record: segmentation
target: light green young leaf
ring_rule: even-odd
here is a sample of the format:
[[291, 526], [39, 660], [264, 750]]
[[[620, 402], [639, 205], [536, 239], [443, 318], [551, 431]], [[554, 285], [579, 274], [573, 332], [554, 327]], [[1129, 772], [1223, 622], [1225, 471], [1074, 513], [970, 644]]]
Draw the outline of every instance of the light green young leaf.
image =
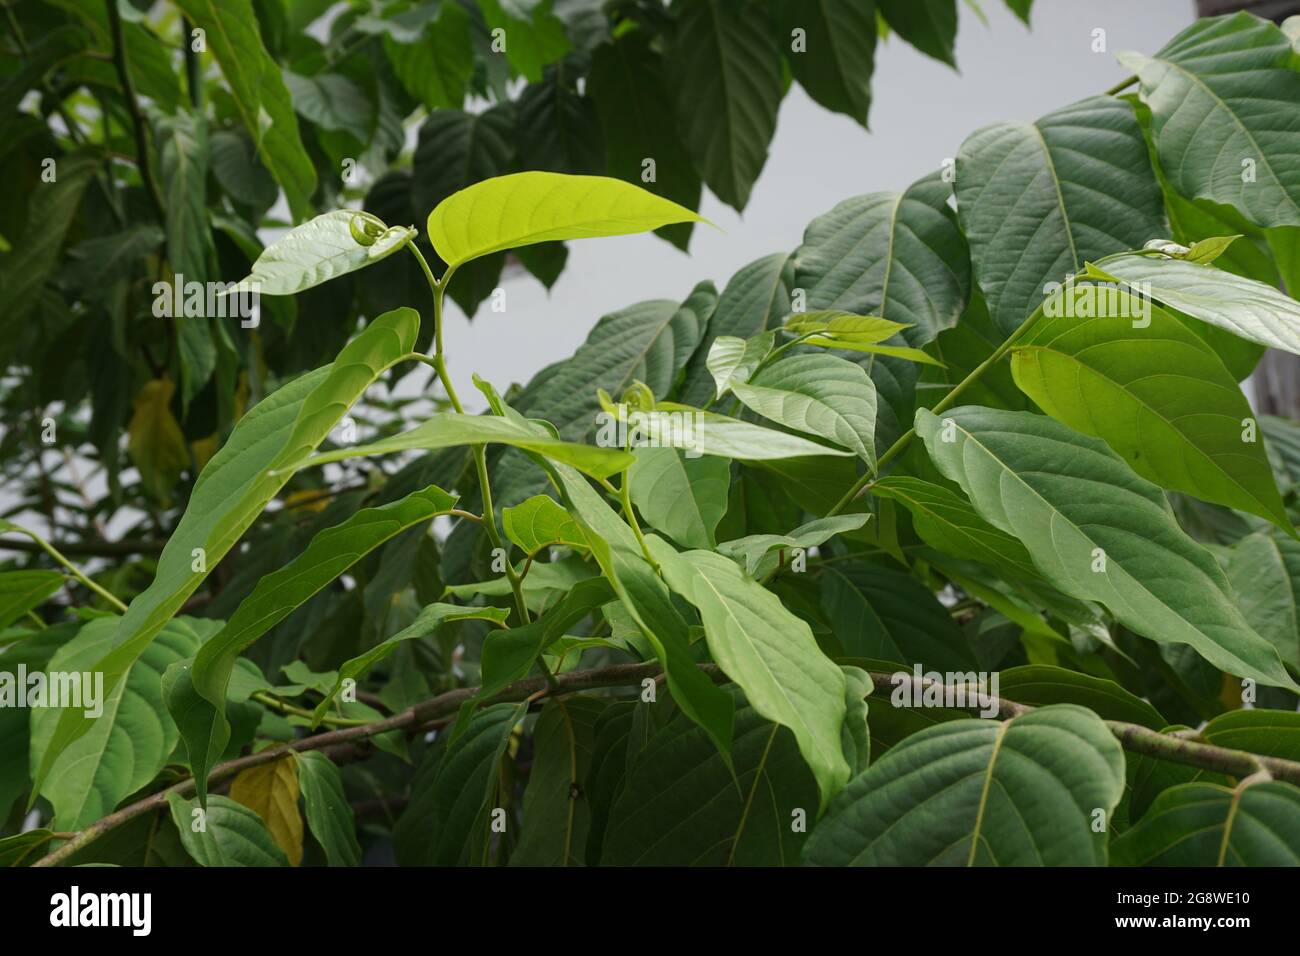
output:
[[491, 178], [466, 188], [445, 199], [428, 215], [427, 233], [436, 251], [450, 269], [492, 252], [548, 241], [613, 236], [648, 231], [672, 223], [702, 220], [696, 213], [632, 184], [611, 178], [532, 171]]
[[1160, 489], [1133, 473], [1108, 446], [1040, 415], [967, 407], [948, 411], [942, 420], [926, 410], [918, 410], [915, 427], [943, 475], [959, 483], [978, 512], [992, 524], [1019, 538], [1048, 582], [1077, 599], [1100, 601], [1125, 626], [1159, 643], [1186, 644], [1219, 669], [1273, 686], [1297, 689], [1273, 647], [1253, 630], [1234, 605], [1227, 580], [1214, 558], [1180, 530]]
[[[639, 421], [643, 424], [642, 433], [660, 446], [680, 448], [692, 454], [709, 455], [746, 461], [770, 461], [811, 455], [850, 456], [853, 452], [820, 444], [801, 437], [714, 413], [671, 402], [659, 402], [653, 412], [635, 413], [629, 419], [628, 430]], [[610, 433], [615, 430], [615, 416], [610, 416], [606, 427]]]
[[352, 809], [345, 794], [339, 769], [329, 758], [320, 752], [311, 751], [293, 754], [298, 766], [298, 778], [308, 825], [313, 835], [324, 850], [329, 866], [360, 866], [362, 853], [355, 832], [356, 826]]
[[809, 312], [792, 314], [785, 322], [786, 330], [797, 335], [807, 335], [819, 333], [825, 337], [867, 345], [884, 342], [912, 326], [884, 319], [877, 316], [859, 315], [836, 309], [825, 309]]
[[1106, 865], [1107, 833], [1094, 831], [1092, 810], [1101, 809], [1108, 820], [1124, 793], [1125, 763], [1121, 747], [1103, 721], [1085, 708], [1061, 703], [1006, 720], [962, 719], [946, 722], [912, 734], [891, 749], [845, 789], [809, 839], [803, 854], [806, 863], [827, 866], [857, 865], [1074, 866]]
[[871, 514], [863, 513], [815, 519], [795, 529], [788, 534], [755, 534], [721, 543], [716, 547], [720, 553], [744, 563], [746, 574], [761, 580], [776, 566], [778, 559], [772, 555], [773, 551], [805, 550], [823, 544], [835, 535], [859, 529], [871, 518]]
[[1077, 283], [1062, 292], [1060, 316], [1042, 316], [1012, 352], [1012, 372], [1017, 385], [1048, 414], [1072, 428], [1105, 440], [1138, 474], [1166, 488], [1265, 517], [1289, 532], [1291, 527], [1261, 441], [1247, 439], [1245, 430], [1254, 414], [1233, 377], [1207, 343], [1167, 312], [1124, 291]]
[[876, 393], [874, 385], [862, 366], [831, 355], [810, 354], [785, 357], [769, 366], [748, 382], [732, 382], [732, 390], [744, 405], [753, 411], [786, 427], [816, 435], [853, 450], [874, 472], [875, 460]]
[[415, 228], [399, 226], [388, 227], [371, 215], [353, 210], [335, 210], [318, 216], [298, 226], [266, 248], [254, 263], [250, 274], [239, 283], [240, 287], [271, 295], [291, 295], [370, 265], [399, 250], [417, 235]]
[[1180, 312], [1228, 331], [1240, 337], [1266, 346], [1300, 354], [1300, 303], [1272, 286], [1207, 265], [1156, 255], [1136, 253], [1105, 258], [1096, 263], [1096, 273], [1100, 279], [1114, 278]]
[[602, 577], [594, 577], [577, 583], [540, 617], [527, 624], [491, 634], [484, 641], [481, 653], [481, 685], [475, 696], [464, 705], [452, 733], [453, 739], [463, 732], [475, 707], [494, 696], [514, 681], [527, 676], [540, 654], [593, 611], [614, 597], [609, 584]]
[[588, 544], [578, 525], [558, 503], [547, 495], [535, 495], [515, 507], [502, 509], [502, 524], [505, 535], [528, 555], [534, 555], [546, 546], [561, 545], [585, 550]]
[[197, 799], [187, 800], [170, 792], [167, 796], [172, 818], [186, 852], [202, 867], [289, 867], [289, 862], [284, 853], [275, 843], [262, 820], [256, 812], [225, 796], [214, 795], [209, 799], [206, 810], [202, 810]]
[[747, 576], [734, 561], [715, 553], [699, 550], [680, 553], [657, 537], [648, 537], [650, 549], [670, 587], [700, 610], [711, 655], [725, 673], [743, 689], [746, 699], [760, 714], [793, 731], [801, 751], [818, 782], [823, 808], [848, 780], [849, 771], [839, 740], [846, 709], [844, 674], [820, 650], [807, 623], [787, 609], [778, 597]]
[[1242, 782], [1233, 788], [1207, 783], [1186, 783], [1162, 792], [1136, 825], [1118, 837], [1113, 845], [1113, 865], [1121, 866], [1221, 867], [1226, 866], [1295, 866], [1300, 859], [1300, 830], [1294, 824], [1300, 812], [1300, 789], [1280, 781]]
[[[677, 392], [678, 400], [690, 405], [703, 405], [712, 397], [716, 397], [716, 383], [707, 365], [712, 343], [724, 335], [748, 340], [779, 324], [782, 317], [790, 311], [790, 289], [794, 282], [794, 269], [788, 254], [780, 253], [764, 257], [743, 267], [733, 275], [716, 301], [699, 347], [687, 365], [684, 379]], [[667, 395], [667, 390], [657, 390], [656, 395]]]
[[615, 447], [601, 447], [562, 441], [544, 433], [539, 433], [505, 417], [469, 415], [448, 412], [437, 414], [414, 428], [395, 436], [352, 448], [344, 448], [318, 455], [304, 463], [302, 467], [313, 467], [331, 462], [416, 449], [433, 450], [472, 444], [500, 443], [523, 449], [572, 466], [595, 477], [606, 478], [627, 468], [633, 462], [630, 454]]
[[492, 606], [471, 607], [446, 603], [434, 603], [422, 609], [412, 623], [362, 654], [346, 661], [339, 668], [335, 682], [314, 710], [313, 722], [316, 726], [326, 714], [330, 705], [347, 680], [359, 680], [376, 664], [390, 655], [401, 642], [422, 638], [434, 633], [443, 624], [466, 620], [486, 620], [502, 626], [510, 613], [509, 609]]
[[[419, 325], [418, 312], [400, 308], [377, 318], [342, 350], [334, 364], [304, 375], [273, 393], [242, 417], [224, 446], [204, 468], [194, 486], [186, 511], [160, 556], [154, 582], [133, 600], [122, 620], [112, 649], [94, 669], [104, 671], [106, 693], [114, 688], [161, 628], [180, 608], [291, 477], [290, 464], [300, 461], [328, 435], [329, 431], [380, 374], [413, 348]], [[90, 722], [76, 710], [64, 710], [43, 760], [33, 775], [38, 788], [60, 751], [90, 728]]]
[[673, 699], [691, 719], [705, 729], [721, 753], [728, 759], [734, 714], [732, 700], [698, 668], [691, 652], [688, 626], [675, 607], [667, 587], [646, 560], [631, 529], [578, 473], [560, 464], [554, 468], [562, 492], [571, 512], [582, 526], [605, 578], [649, 643], [663, 667]]
[[230, 735], [224, 705], [231, 674], [239, 654], [289, 614], [367, 554], [401, 532], [449, 511], [455, 505], [455, 497], [432, 485], [392, 503], [358, 511], [342, 523], [316, 534], [302, 553], [277, 571], [262, 578], [220, 631], [197, 652], [192, 668], [178, 676], [169, 693], [167, 703], [181, 730], [201, 797], [206, 796], [206, 774], [224, 751]]
[[1234, 15], [1199, 19], [1149, 58], [1136, 53], [1121, 52], [1117, 58], [1141, 79], [1141, 96], [1151, 109], [1153, 137], [1160, 163], [1177, 192], [1185, 196], [1235, 207], [1259, 226], [1300, 225], [1300, 150], [1292, 128], [1275, 120], [1278, 114], [1300, 101], [1300, 78], [1288, 38], [1275, 24], [1243, 11]]
[[727, 509], [731, 467], [727, 459], [711, 456], [687, 457], [679, 449], [643, 447], [634, 450], [635, 460], [629, 472], [632, 502], [647, 524], [665, 533], [680, 545], [693, 548], [710, 548], [715, 544], [714, 532]]
[[767, 331], [746, 339], [730, 336], [720, 336], [714, 339], [708, 350], [706, 365], [715, 382], [715, 398], [721, 399], [734, 383], [748, 381], [764, 358], [771, 352], [775, 341], [775, 332]]

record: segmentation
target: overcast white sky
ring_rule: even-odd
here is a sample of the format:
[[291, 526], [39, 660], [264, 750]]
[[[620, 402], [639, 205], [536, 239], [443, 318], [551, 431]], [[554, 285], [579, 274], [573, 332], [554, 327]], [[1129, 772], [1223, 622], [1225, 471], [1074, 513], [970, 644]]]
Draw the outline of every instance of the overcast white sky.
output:
[[[763, 255], [797, 247], [806, 223], [850, 195], [901, 189], [953, 156], [968, 133], [999, 120], [1028, 120], [1073, 101], [1106, 90], [1127, 75], [1114, 58], [1115, 50], [1155, 51], [1194, 19], [1192, 0], [1036, 0], [1029, 30], [998, 0], [978, 0], [989, 21], [986, 27], [964, 2], [959, 3], [958, 73], [892, 36], [877, 49], [869, 131], [816, 105], [796, 83], [784, 100], [770, 155], [743, 217], [706, 192], [700, 211], [724, 231], [697, 226], [688, 255], [651, 235], [570, 242], [568, 266], [550, 293], [526, 274], [505, 281], [507, 312], [499, 315], [482, 306], [472, 324], [452, 305], [444, 331], [456, 390], [468, 403], [481, 397], [469, 379], [475, 371], [503, 389], [514, 381], [523, 382], [544, 365], [572, 354], [601, 315], [648, 298], [683, 298], [697, 281], [711, 278], [721, 289], [734, 270]], [[1092, 53], [1093, 30], [1106, 30], [1106, 53]]]

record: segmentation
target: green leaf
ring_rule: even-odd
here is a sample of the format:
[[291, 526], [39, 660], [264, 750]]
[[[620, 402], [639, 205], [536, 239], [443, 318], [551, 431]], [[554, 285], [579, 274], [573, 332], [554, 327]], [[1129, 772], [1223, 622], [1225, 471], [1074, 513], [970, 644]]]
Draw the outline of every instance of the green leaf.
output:
[[443, 624], [467, 620], [483, 620], [503, 625], [510, 613], [508, 609], [491, 606], [471, 607], [446, 603], [434, 603], [422, 609], [412, 623], [362, 654], [346, 661], [339, 667], [337, 678], [313, 712], [313, 722], [318, 725], [347, 680], [359, 680], [377, 663], [387, 658], [401, 642], [422, 638], [436, 632]]
[[177, 4], [194, 25], [204, 31], [209, 48], [221, 67], [236, 106], [245, 126], [256, 142], [264, 163], [284, 190], [294, 216], [300, 220], [311, 213], [310, 198], [316, 187], [315, 169], [302, 143], [290, 95], [282, 77], [280, 65], [271, 58], [262, 42], [254, 9], [250, 0], [178, 0]]
[[399, 865], [447, 865], [486, 864], [491, 847], [490, 814], [499, 783], [497, 769], [513, 729], [523, 715], [527, 705], [501, 704], [489, 707], [475, 715], [466, 733], [451, 743], [443, 736], [428, 752], [411, 785], [411, 799], [394, 828], [393, 841]]
[[541, 81], [532, 83], [523, 90], [516, 102], [516, 132], [518, 153], [530, 168], [553, 172], [601, 175], [605, 169], [603, 142], [594, 102], [580, 91], [577, 74], [562, 63], [546, 69]]
[[1151, 109], [1153, 135], [1161, 166], [1178, 192], [1188, 197], [1234, 206], [1259, 226], [1300, 225], [1300, 149], [1295, 144], [1294, 130], [1276, 119], [1300, 98], [1300, 77], [1287, 36], [1273, 24], [1245, 11], [1234, 15], [1199, 19], [1150, 58], [1132, 52], [1119, 53], [1119, 60], [1141, 78], [1141, 96]]
[[1241, 612], [1256, 631], [1276, 648], [1282, 660], [1300, 670], [1300, 543], [1292, 538], [1255, 532], [1243, 538], [1231, 548], [1226, 565], [1227, 577], [1236, 595]]
[[[413, 228], [400, 226], [387, 227], [370, 215], [351, 210], [336, 210], [316, 217], [296, 227], [264, 250], [253, 265], [251, 273], [239, 283], [240, 287], [271, 295], [289, 295], [305, 290], [372, 264], [403, 248], [417, 233]], [[357, 240], [358, 231], [366, 237], [368, 245]]]
[[289, 862], [284, 853], [274, 841], [256, 812], [227, 797], [215, 795], [210, 798], [206, 810], [200, 809], [198, 799], [186, 800], [174, 793], [169, 793], [167, 797], [172, 819], [178, 831], [185, 850], [200, 866], [217, 867], [275, 866], [287, 867]]
[[[164, 195], [168, 261], [179, 282], [205, 282], [209, 276], [208, 262], [211, 251], [211, 233], [205, 205], [209, 149], [206, 120], [201, 116], [179, 109], [174, 115], [154, 114], [154, 125], [158, 156], [158, 167]], [[206, 316], [176, 316], [181, 354], [182, 405], [186, 406], [208, 380], [216, 366], [217, 352]]]
[[661, 568], [669, 587], [700, 610], [710, 654], [724, 672], [744, 690], [747, 701], [763, 716], [793, 731], [801, 752], [817, 780], [823, 808], [848, 780], [849, 769], [840, 746], [840, 730], [845, 718], [845, 675], [820, 651], [807, 623], [786, 609], [780, 599], [747, 576], [732, 560], [715, 553], [698, 550], [681, 553], [654, 536], [648, 539], [650, 551]]
[[0, 629], [7, 628], [43, 602], [62, 587], [64, 575], [59, 571], [35, 570], [0, 572]]
[[949, 614], [929, 590], [909, 574], [873, 565], [838, 562], [822, 566], [822, 607], [846, 656], [894, 662], [901, 665], [919, 664], [925, 669], [949, 672], [964, 672], [976, 669], [975, 658], [962, 633]]
[[912, 513], [914, 527], [918, 535], [929, 545], [948, 554], [990, 565], [1013, 579], [1038, 577], [1027, 549], [1016, 538], [996, 528], [980, 517], [970, 503], [955, 492], [943, 486], [912, 477], [890, 475], [871, 484], [871, 494], [898, 501]]
[[668, 688], [678, 706], [706, 731], [726, 760], [732, 736], [733, 702], [697, 667], [691, 653], [688, 626], [675, 607], [667, 587], [645, 559], [631, 529], [580, 475], [560, 464], [554, 468], [566, 504], [584, 530], [602, 572], [629, 615], [651, 645], [664, 670]]
[[701, 220], [696, 213], [633, 185], [610, 178], [534, 171], [501, 176], [472, 185], [445, 199], [428, 215], [427, 232], [438, 254], [450, 269], [489, 253], [545, 241], [622, 235], [652, 230], [666, 224]]
[[1048, 114], [1033, 123], [1003, 123], [984, 128], [968, 137], [958, 152], [955, 187], [960, 221], [970, 242], [973, 266], [993, 320], [1004, 336], [1018, 328], [1043, 300], [1048, 282], [1057, 282], [1103, 255], [1140, 247], [1149, 239], [1167, 234], [1161, 193], [1148, 162], [1146, 144], [1129, 104], [1110, 96], [1094, 96]]
[[786, 330], [797, 335], [816, 335], [807, 342], [829, 348], [845, 347], [849, 344], [865, 346], [883, 342], [911, 326], [874, 316], [863, 316], [835, 309], [825, 309], [804, 313], [795, 313], [788, 318], [785, 324]]
[[725, 689], [737, 707], [730, 766], [702, 730], [680, 713], [655, 732], [635, 755], [629, 746], [626, 775], [609, 816], [599, 863], [614, 866], [646, 865], [751, 866], [794, 865], [807, 833], [793, 825], [800, 810], [809, 826], [817, 814], [818, 787], [789, 730], [765, 719], [734, 686]]
[[790, 49], [785, 56], [793, 73], [812, 99], [827, 109], [847, 115], [866, 127], [871, 95], [870, 88], [876, 42], [876, 17], [872, 5], [851, 0], [827, 0], [814, 4], [793, 0], [781, 0], [776, 6], [775, 17], [781, 26], [777, 34], [793, 45], [793, 29], [803, 29], [803, 49]]
[[[655, 180], [647, 188], [691, 210], [700, 207], [701, 181], [677, 133], [662, 56], [651, 47], [652, 35], [646, 30], [631, 30], [609, 42], [603, 42], [593, 50], [586, 88], [595, 103], [603, 138], [607, 173], [627, 182], [642, 183], [646, 158], [654, 159]], [[689, 222], [661, 227], [657, 233], [685, 251], [694, 226]], [[628, 103], [636, 103], [636, 109], [628, 109]]]
[[[94, 669], [104, 671], [106, 692], [111, 691], [163, 626], [178, 611], [284, 485], [291, 475], [278, 469], [300, 461], [323, 440], [349, 407], [387, 367], [412, 349], [419, 327], [419, 316], [414, 310], [401, 309], [379, 316], [341, 351], [335, 363], [303, 376], [276, 391], [241, 418], [227, 442], [207, 464], [196, 481], [185, 512], [159, 558], [155, 580], [135, 598], [121, 620], [113, 648]], [[39, 787], [58, 753], [89, 729], [89, 722], [77, 710], [64, 710], [45, 757], [33, 776]]]
[[1102, 439], [1140, 475], [1166, 488], [1265, 517], [1288, 531], [1291, 527], [1261, 441], [1244, 441], [1253, 413], [1235, 380], [1209, 346], [1173, 316], [1120, 290], [1079, 283], [1062, 292], [1056, 304], [1012, 350], [1012, 372], [1018, 386], [1046, 413], [1074, 429]]
[[808, 290], [808, 310], [843, 310], [849, 313], [882, 318], [911, 328], [899, 329], [907, 344], [918, 348], [958, 321], [970, 295], [970, 260], [966, 242], [947, 203], [953, 187], [935, 173], [914, 183], [901, 193], [879, 192], [847, 199], [809, 223], [796, 256], [798, 286]]
[[345, 794], [339, 768], [321, 752], [310, 751], [294, 754], [298, 769], [298, 779], [304, 802], [305, 815], [311, 832], [324, 850], [329, 866], [360, 866], [362, 852], [355, 833], [356, 826], [352, 809]]
[[1101, 719], [1082, 707], [1064, 704], [1042, 708], [1006, 721], [967, 719], [950, 721], [912, 734], [874, 763], [845, 789], [804, 847], [804, 862], [826, 866], [858, 865], [1073, 866], [1106, 865], [1106, 833], [1093, 830], [1094, 812], [1101, 811], [1107, 821], [1124, 793], [1124, 752]]
[[452, 736], [458, 736], [466, 727], [470, 715], [478, 704], [493, 697], [513, 682], [527, 676], [540, 654], [593, 611], [613, 598], [609, 584], [602, 578], [595, 577], [577, 583], [540, 617], [527, 624], [489, 635], [484, 641], [481, 652], [481, 687], [462, 708]]
[[615, 447], [598, 447], [562, 441], [543, 433], [539, 434], [507, 418], [496, 416], [481, 416], [439, 412], [414, 428], [395, 436], [359, 446], [319, 454], [307, 461], [304, 467], [312, 467], [332, 462], [416, 449], [431, 450], [475, 444], [499, 443], [524, 449], [573, 466], [598, 478], [606, 478], [631, 466], [632, 455]]
[[676, 448], [643, 447], [634, 451], [635, 460], [629, 472], [631, 500], [648, 525], [663, 532], [683, 547], [710, 548], [715, 544], [715, 530], [726, 512], [730, 475], [730, 464], [726, 459], [712, 456], [689, 457]]
[[872, 381], [859, 365], [831, 355], [809, 354], [788, 356], [770, 365], [748, 382], [732, 382], [732, 391], [743, 404], [756, 413], [787, 427], [819, 436], [854, 451], [874, 472], [876, 456], [875, 451], [876, 395]]
[[956, 0], [925, 0], [918, 2], [911, 0], [880, 0], [880, 12], [891, 29], [918, 50], [946, 64], [955, 68], [954, 47], [957, 30], [957, 17]]
[[1107, 446], [1040, 415], [968, 407], [949, 411], [942, 420], [925, 410], [918, 410], [915, 427], [943, 475], [959, 483], [978, 512], [991, 523], [1021, 539], [1047, 581], [1074, 598], [1100, 601], [1127, 627], [1159, 643], [1187, 644], [1217, 668], [1273, 686], [1295, 688], [1274, 648], [1253, 631], [1231, 601], [1228, 582], [1213, 557], [1184, 534], [1177, 525], [1160, 490], [1132, 472]]
[[206, 774], [224, 751], [229, 739], [229, 726], [224, 713], [225, 696], [236, 659], [242, 651], [367, 554], [405, 530], [451, 510], [457, 499], [433, 485], [390, 504], [358, 511], [347, 520], [314, 536], [303, 552], [279, 570], [260, 579], [251, 594], [240, 605], [220, 632], [201, 647], [189, 672], [178, 676], [168, 695], [167, 705], [181, 728], [201, 798], [206, 792]]
[[799, 549], [806, 550], [823, 544], [835, 535], [859, 529], [871, 518], [870, 514], [853, 514], [816, 519], [795, 529], [788, 534], [759, 534], [751, 535], [718, 544], [717, 550], [724, 555], [743, 562], [747, 574], [761, 581], [778, 565], [778, 560], [771, 557], [773, 551], [782, 551]]
[[747, 382], [760, 364], [772, 351], [775, 341], [775, 333], [770, 331], [744, 339], [732, 336], [719, 336], [712, 341], [707, 353], [706, 366], [716, 385], [715, 398], [720, 399], [728, 392], [733, 384]]
[[582, 789], [591, 761], [597, 719], [610, 702], [604, 699], [588, 697], [570, 697], [547, 702], [533, 730], [533, 758], [527, 787], [524, 792], [522, 834], [509, 862], [513, 866], [558, 866], [583, 865], [592, 806]]
[[1300, 864], [1300, 832], [1293, 823], [1300, 812], [1300, 789], [1281, 781], [1244, 782], [1233, 788], [1206, 783], [1189, 783], [1173, 787], [1160, 794], [1138, 823], [1116, 839], [1112, 847], [1115, 866], [1295, 866]]
[[310, 76], [303, 76], [288, 70], [282, 70], [282, 77], [290, 93], [294, 108], [304, 118], [322, 130], [347, 133], [360, 143], [368, 142], [373, 135], [375, 121], [374, 106], [364, 90], [345, 75], [338, 73], [323, 72]]
[[[722, 415], [668, 402], [660, 402], [653, 412], [643, 413], [639, 419], [635, 413], [628, 418], [628, 431], [639, 421], [643, 423], [647, 433], [661, 446], [680, 448], [697, 455], [709, 455], [746, 461], [768, 461], [812, 455], [833, 456], [851, 456], [852, 452], [826, 446], [801, 437]], [[605, 427], [613, 434], [616, 430], [616, 417], [610, 416]]]
[[456, 3], [447, 3], [437, 8], [437, 19], [426, 25], [414, 42], [403, 42], [390, 35], [384, 37], [384, 50], [396, 76], [405, 88], [431, 111], [460, 108], [464, 101], [469, 81], [474, 71], [474, 59], [470, 36], [470, 18], [463, 7]]
[[[727, 336], [748, 339], [780, 324], [780, 319], [790, 311], [790, 289], [794, 284], [794, 272], [788, 254], [779, 253], [761, 258], [738, 270], [727, 283], [713, 310], [699, 348], [687, 366], [685, 378], [677, 394], [681, 401], [691, 405], [702, 405], [716, 395], [715, 381], [707, 366], [708, 357], [717, 338]], [[656, 395], [663, 396], [667, 390], [655, 390]], [[616, 389], [606, 389], [613, 394], [622, 394]], [[637, 376], [648, 382], [644, 376]]]
[[1214, 745], [1294, 761], [1300, 758], [1300, 712], [1254, 708], [1228, 711], [1213, 718], [1201, 730], [1201, 738]]
[[1086, 707], [1104, 719], [1133, 723], [1159, 731], [1167, 727], [1169, 722], [1147, 701], [1134, 695], [1112, 681], [1058, 667], [1046, 665], [1024, 665], [1000, 671], [998, 695], [1004, 698], [1032, 706], [1067, 703]]
[[1096, 266], [1101, 278], [1113, 277], [1129, 284], [1131, 289], [1158, 300], [1171, 308], [1252, 342], [1300, 355], [1300, 303], [1272, 286], [1210, 266], [1158, 255], [1131, 254], [1102, 259]]
[[753, 186], [767, 158], [784, 89], [780, 54], [766, 8], [731, 0], [684, 0], [673, 5], [675, 22], [666, 54], [672, 82], [678, 129], [703, 180], [720, 200], [741, 211], [746, 206]]
[[[171, 620], [135, 663], [124, 681], [97, 700], [102, 713], [92, 720], [93, 728], [59, 755], [40, 792], [54, 807], [53, 826], [61, 831], [79, 830], [111, 812], [125, 798], [150, 783], [169, 760], [180, 738], [177, 729], [163, 706], [162, 678], [169, 665], [192, 655], [220, 626], [219, 622], [184, 618]], [[48, 670], [66, 673], [93, 673], [94, 664], [111, 649], [119, 618], [106, 616], [84, 624], [76, 636], [62, 645], [49, 662]], [[59, 708], [42, 708], [33, 711], [31, 738], [33, 766], [40, 762], [59, 718]]]
[[59, 266], [64, 240], [79, 210], [84, 192], [104, 161], [98, 153], [82, 152], [59, 158], [54, 168], [57, 180], [34, 190], [28, 206], [26, 226], [20, 240], [10, 234], [13, 249], [0, 260], [0, 339], [0, 356], [7, 366], [10, 352], [21, 328], [40, 300], [43, 287]]
[[479, 0], [479, 6], [489, 30], [503, 30], [505, 55], [512, 68], [530, 81], [540, 80], [546, 65], [562, 60], [570, 46], [562, 23], [552, 12], [550, 4], [513, 0]]
[[549, 546], [566, 546], [585, 550], [588, 544], [578, 525], [555, 500], [546, 495], [535, 495], [514, 508], [502, 508], [502, 524], [505, 535], [528, 555], [533, 555]]
[[54, 832], [44, 828], [38, 828], [0, 839], [0, 868], [17, 867], [25, 864], [29, 865], [41, 858], [45, 854], [36, 852], [54, 839]]

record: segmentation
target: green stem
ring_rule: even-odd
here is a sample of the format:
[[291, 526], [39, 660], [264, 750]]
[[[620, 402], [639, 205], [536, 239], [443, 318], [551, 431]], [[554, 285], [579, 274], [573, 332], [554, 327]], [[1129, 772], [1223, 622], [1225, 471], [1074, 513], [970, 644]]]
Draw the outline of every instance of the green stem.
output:
[[626, 518], [639, 544], [644, 556], [656, 573], [660, 572], [659, 565], [651, 554], [644, 536], [635, 515], [630, 495], [630, 470], [626, 470], [621, 473], [619, 492], [619, 499]]
[[1131, 75], [1106, 91], [1104, 95], [1116, 95], [1136, 83], [1137, 83], [1139, 78], [1135, 75]]
[[[266, 691], [258, 691], [251, 694], [252, 699], [282, 713], [294, 715], [314, 720], [314, 712], [280, 700]], [[320, 723], [328, 726], [341, 727], [349, 727], [364, 726], [373, 721], [359, 719], [327, 716], [322, 717]]]
[[[995, 351], [947, 393], [943, 399], [929, 410], [937, 415], [951, 407], [959, 396], [991, 367], [1002, 359], [1019, 339], [1023, 337], [1043, 313], [1043, 307], [1039, 306]], [[915, 428], [911, 428], [883, 453], [877, 461], [875, 471], [862, 475], [829, 512], [827, 516], [833, 516], [842, 512], [883, 469], [886, 465], [900, 454], [915, 435]]]
[[71, 576], [123, 613], [127, 611], [127, 605], [115, 596], [89, 578], [66, 557], [51, 544], [39, 535], [34, 532], [16, 525], [11, 525], [6, 529], [25, 535], [30, 538], [43, 550], [58, 563], [68, 570]]
[[[520, 622], [527, 625], [530, 618], [519, 577], [510, 561], [497, 525], [486, 459], [486, 446], [481, 443], [471, 446], [483, 504], [482, 523], [492, 547], [505, 556], [505, 573], [510, 584]], [[435, 331], [435, 351], [433, 357], [419, 356], [419, 360], [431, 365], [435, 370], [455, 411], [462, 414], [464, 410], [452, 384], [446, 365], [443, 341], [443, 299], [447, 284], [455, 269], [449, 268], [440, 280], [435, 278], [427, 261], [412, 240], [407, 245], [420, 263], [433, 296]]]

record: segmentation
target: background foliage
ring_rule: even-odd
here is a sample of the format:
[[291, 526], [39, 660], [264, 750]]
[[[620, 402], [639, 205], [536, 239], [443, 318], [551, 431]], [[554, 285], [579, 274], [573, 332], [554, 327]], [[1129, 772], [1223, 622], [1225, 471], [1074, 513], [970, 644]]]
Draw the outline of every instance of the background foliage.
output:
[[[824, 106], [866, 122], [875, 41], [886, 30], [951, 63], [955, 3], [509, 0], [373, 3], [53, 1], [6, 4], [5, 173], [0, 284], [9, 514], [42, 512], [55, 532], [0, 575], [3, 669], [102, 670], [111, 690], [106, 717], [0, 708], [0, 859], [217, 865], [404, 863], [1026, 864], [1286, 863], [1300, 854], [1296, 504], [1300, 432], [1288, 419], [1254, 419], [1238, 385], [1268, 347], [1300, 353], [1300, 130], [1300, 28], [1243, 15], [1199, 21], [1158, 52], [1122, 55], [1133, 80], [1037, 119], [974, 131], [946, 165], [901, 192], [853, 196], [810, 222], [800, 248], [760, 258], [727, 280], [603, 316], [574, 356], [503, 392], [479, 382], [491, 414], [467, 417], [447, 383], [438, 325], [446, 293], [471, 313], [514, 263], [548, 283], [564, 268], [564, 240], [648, 228], [686, 246], [702, 186], [743, 209], [792, 80]], [[254, 331], [225, 318], [154, 315], [155, 282], [270, 276], [265, 242], [280, 271]], [[642, 410], [700, 410], [705, 456], [597, 444], [596, 416], [620, 400]], [[889, 707], [889, 673], [913, 668], [959, 675], [1000, 671], [996, 719], [966, 720], [962, 707]], [[419, 362], [434, 365], [445, 391], [410, 400], [391, 390]], [[499, 177], [524, 171], [605, 175], [648, 187], [636, 200], [606, 181]], [[587, 202], [640, 204], [613, 225]], [[472, 214], [474, 200], [508, 206], [495, 227]], [[365, 246], [345, 205], [379, 218]], [[1130, 283], [1098, 307], [1094, 282]], [[1148, 287], [1149, 325], [1129, 320]], [[30, 806], [45, 827], [17, 834]], [[67, 557], [100, 558], [87, 577]]]

